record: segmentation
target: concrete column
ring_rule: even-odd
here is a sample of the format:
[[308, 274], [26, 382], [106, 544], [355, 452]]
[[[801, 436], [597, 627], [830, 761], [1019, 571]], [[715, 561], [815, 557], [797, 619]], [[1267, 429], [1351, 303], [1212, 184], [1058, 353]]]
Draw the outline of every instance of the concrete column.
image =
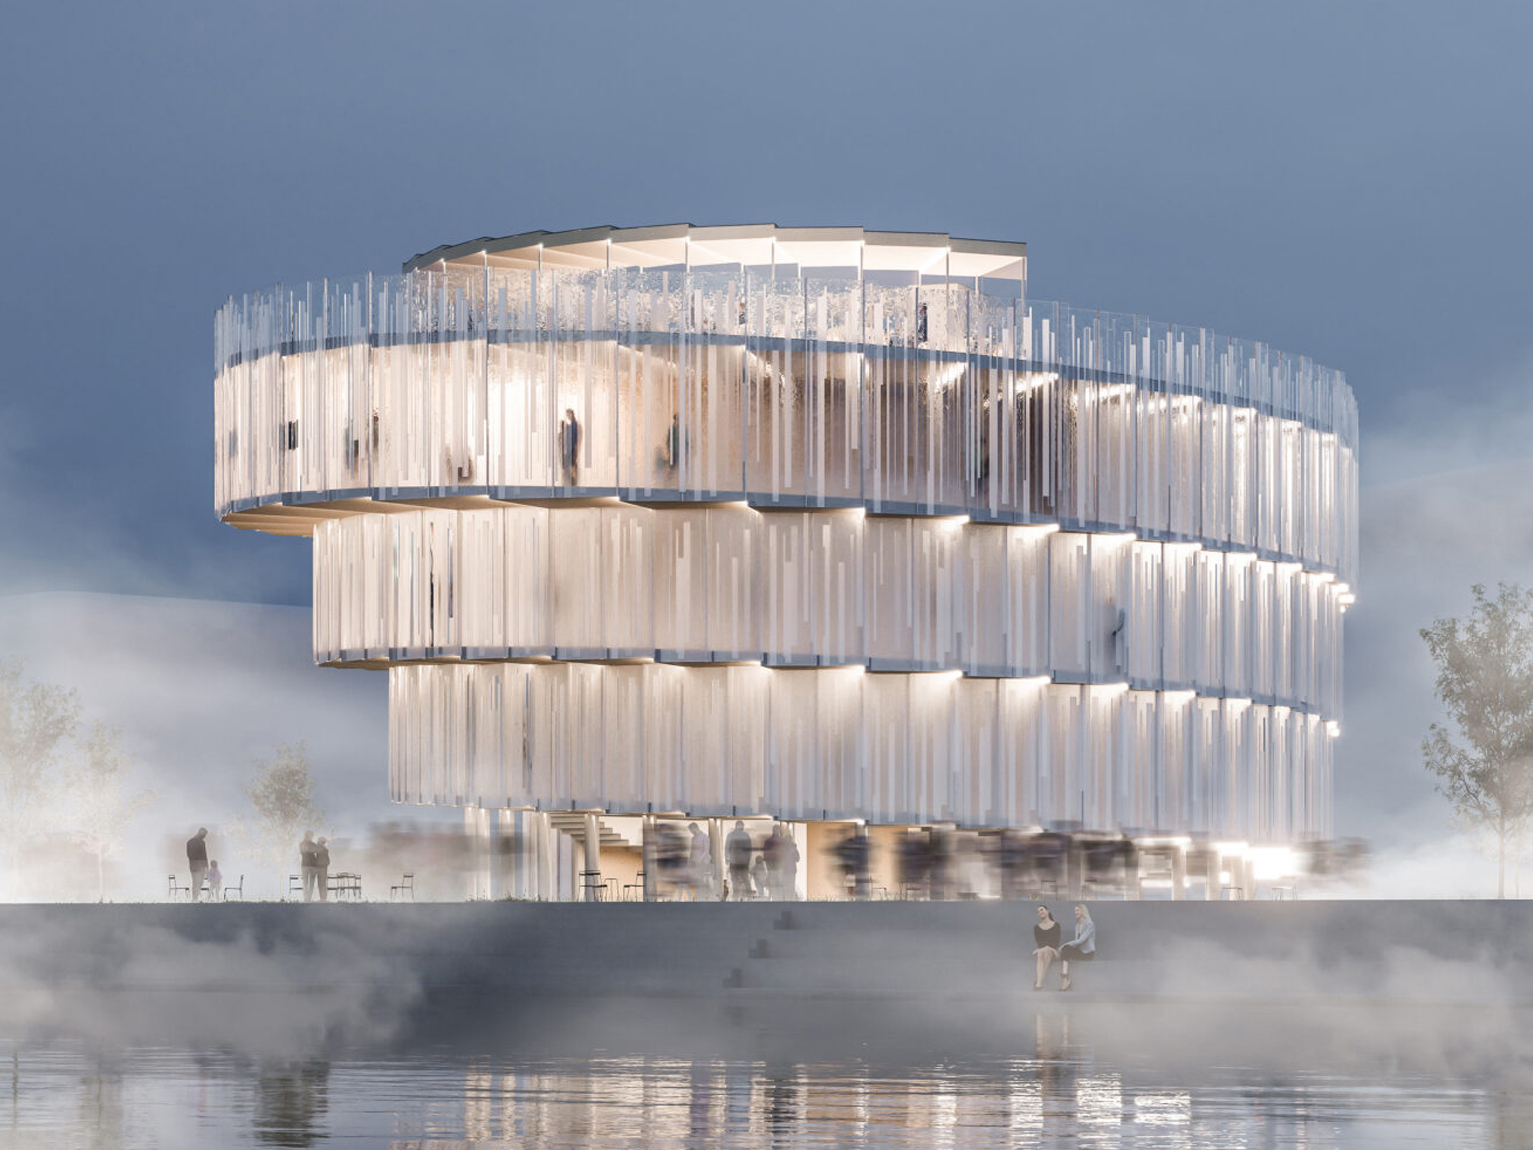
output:
[[1256, 875], [1256, 867], [1254, 858], [1248, 856], [1243, 862], [1243, 897], [1249, 900], [1255, 900], [1257, 896]]
[[486, 897], [492, 901], [502, 896], [503, 869], [505, 865], [505, 857], [503, 853], [502, 816], [505, 812], [495, 809], [484, 810], [485, 821], [485, 856], [487, 876], [486, 889]]
[[1209, 901], [1218, 901], [1222, 900], [1221, 879], [1221, 857], [1217, 851], [1211, 850], [1208, 855], [1205, 899]]
[[725, 866], [724, 849], [725, 833], [723, 819], [710, 817], [707, 821], [710, 844], [710, 855], [713, 878], [713, 890], [715, 900], [723, 889], [725, 880]]
[[656, 832], [654, 816], [646, 814], [642, 818], [642, 846], [641, 855], [643, 871], [643, 896], [645, 901], [655, 901], [657, 886]]
[[464, 877], [463, 897], [468, 901], [480, 897], [480, 886], [484, 864], [483, 840], [480, 823], [480, 811], [472, 807], [463, 807], [463, 831], [468, 849], [468, 864]]
[[1171, 847], [1172, 887], [1172, 900], [1177, 901], [1185, 900], [1186, 894], [1186, 858], [1185, 849], [1179, 845]]
[[585, 815], [583, 836], [584, 844], [584, 864], [582, 869], [586, 872], [598, 872], [597, 877], [581, 876], [582, 896], [586, 901], [597, 901], [600, 896], [598, 891], [592, 887], [585, 887], [585, 883], [599, 881], [600, 863], [600, 825], [598, 815], [589, 812]]
[[526, 899], [527, 893], [523, 888], [523, 879], [526, 869], [521, 852], [527, 845], [526, 835], [521, 828], [521, 811], [501, 811], [501, 839], [506, 845], [506, 877], [503, 884], [507, 899]]
[[557, 897], [556, 862], [556, 844], [552, 841], [554, 836], [546, 812], [538, 811], [531, 814], [535, 829], [536, 875], [536, 898], [549, 902]]

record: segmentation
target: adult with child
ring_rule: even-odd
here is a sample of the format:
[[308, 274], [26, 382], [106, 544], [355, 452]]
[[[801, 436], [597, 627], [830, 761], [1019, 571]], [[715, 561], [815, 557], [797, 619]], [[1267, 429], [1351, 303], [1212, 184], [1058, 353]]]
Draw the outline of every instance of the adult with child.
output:
[[1076, 927], [1076, 937], [1063, 945], [1059, 951], [1061, 974], [1060, 991], [1067, 991], [1071, 989], [1071, 980], [1069, 974], [1069, 961], [1085, 962], [1093, 960], [1095, 951], [1095, 927], [1088, 910], [1083, 904], [1077, 904], [1074, 908]]
[[1046, 905], [1040, 904], [1036, 909], [1037, 921], [1033, 928], [1035, 947], [1032, 952], [1035, 959], [1035, 980], [1033, 989], [1037, 991], [1042, 989], [1043, 980], [1050, 966], [1059, 956], [1059, 949], [1062, 932], [1061, 924], [1052, 918], [1052, 913]]

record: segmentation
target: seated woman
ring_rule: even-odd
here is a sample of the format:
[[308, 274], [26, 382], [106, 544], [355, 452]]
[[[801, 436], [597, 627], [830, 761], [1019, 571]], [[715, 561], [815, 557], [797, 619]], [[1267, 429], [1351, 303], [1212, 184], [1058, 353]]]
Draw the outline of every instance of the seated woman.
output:
[[1060, 948], [1059, 954], [1061, 969], [1061, 978], [1060, 991], [1067, 991], [1072, 987], [1069, 975], [1069, 961], [1093, 961], [1095, 949], [1094, 939], [1095, 933], [1094, 924], [1085, 906], [1078, 903], [1074, 908], [1076, 924], [1076, 933], [1075, 938]]
[[1040, 904], [1037, 908], [1038, 921], [1033, 928], [1035, 948], [1032, 952], [1035, 958], [1035, 977], [1034, 990], [1041, 990], [1043, 979], [1049, 967], [1059, 954], [1058, 950], [1062, 931], [1061, 925], [1054, 919], [1048, 907]]

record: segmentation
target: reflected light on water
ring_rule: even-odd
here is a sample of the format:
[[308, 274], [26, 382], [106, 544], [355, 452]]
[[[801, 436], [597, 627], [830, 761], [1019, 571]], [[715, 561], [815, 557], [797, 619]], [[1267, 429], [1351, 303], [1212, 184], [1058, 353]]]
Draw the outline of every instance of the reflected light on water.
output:
[[1237, 1068], [1203, 1071], [1198, 1082], [1166, 1083], [1154, 1066], [1098, 1066], [1089, 1050], [1043, 1059], [902, 1066], [863, 1062], [806, 1064], [634, 1057], [510, 1063], [439, 1055], [261, 1065], [235, 1056], [155, 1049], [103, 1055], [78, 1050], [22, 1048], [0, 1063], [0, 1146], [297, 1147], [339, 1142], [417, 1150], [501, 1147], [671, 1148], [934, 1147], [1089, 1146], [1181, 1150], [1200, 1145], [1323, 1148], [1404, 1143], [1503, 1148], [1529, 1146], [1525, 1096], [1411, 1080], [1320, 1077], [1271, 1081]]

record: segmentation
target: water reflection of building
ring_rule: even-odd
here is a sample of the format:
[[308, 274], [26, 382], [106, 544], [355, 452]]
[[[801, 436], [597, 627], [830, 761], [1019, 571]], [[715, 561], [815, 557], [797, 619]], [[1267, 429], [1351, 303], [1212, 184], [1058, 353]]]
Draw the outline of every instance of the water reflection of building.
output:
[[1036, 1057], [996, 1066], [872, 1067], [861, 1065], [812, 1066], [716, 1061], [683, 1062], [637, 1058], [499, 1075], [471, 1069], [465, 1076], [463, 1138], [400, 1139], [390, 1144], [396, 1150], [459, 1150], [483, 1144], [666, 1147], [706, 1150], [728, 1145], [747, 1150], [833, 1145], [950, 1147], [1011, 1146], [1023, 1139], [1031, 1143], [1109, 1146], [1151, 1144], [1173, 1150], [1193, 1145], [1190, 1095], [1187, 1091], [1128, 1087], [1120, 1073], [1049, 1056], [1046, 1042]]
[[216, 508], [237, 526], [313, 537], [316, 660], [389, 670], [392, 792], [401, 801], [463, 806], [484, 838], [516, 842], [509, 872], [484, 868], [485, 894], [636, 893], [655, 814], [705, 821], [719, 859], [729, 818], [785, 820], [807, 861], [798, 893], [837, 893], [819, 862], [841, 826], [1074, 827], [1093, 832], [1279, 845], [1330, 832], [1331, 739], [1340, 715], [1340, 629], [1356, 567], [1356, 408], [1344, 379], [1308, 360], [1209, 332], [1026, 299], [1024, 246], [852, 229], [675, 227], [523, 235], [441, 249], [409, 261], [403, 274], [283, 288], [230, 301], [217, 317]]
[[315, 1060], [261, 1070], [255, 1080], [251, 1122], [256, 1141], [263, 1145], [283, 1147], [305, 1147], [314, 1145], [324, 1138], [329, 1096], [329, 1062]]

